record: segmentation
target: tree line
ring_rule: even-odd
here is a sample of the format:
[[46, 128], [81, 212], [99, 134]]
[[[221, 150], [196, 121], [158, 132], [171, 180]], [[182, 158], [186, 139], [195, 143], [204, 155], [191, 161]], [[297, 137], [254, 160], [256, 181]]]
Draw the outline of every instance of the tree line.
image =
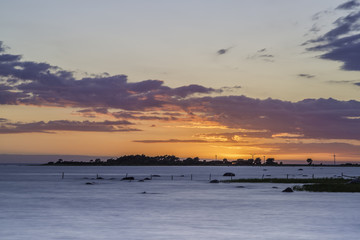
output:
[[143, 154], [141, 155], [126, 155], [116, 158], [111, 158], [104, 161], [98, 158], [98, 159], [87, 161], [64, 161], [63, 159], [59, 159], [55, 162], [49, 162], [45, 165], [69, 165], [108, 166], [222, 166], [239, 165], [243, 166], [262, 165], [279, 165], [276, 163], [274, 158], [268, 158], [263, 164], [260, 158], [244, 160], [245, 159], [239, 159], [235, 161], [228, 161], [227, 159], [219, 160], [200, 160], [199, 157], [181, 159], [173, 155], [151, 156], [147, 156]]

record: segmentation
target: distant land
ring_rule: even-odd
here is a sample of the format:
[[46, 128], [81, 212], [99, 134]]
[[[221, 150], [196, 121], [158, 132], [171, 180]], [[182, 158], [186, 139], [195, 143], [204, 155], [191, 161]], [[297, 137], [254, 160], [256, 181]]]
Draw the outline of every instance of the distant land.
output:
[[51, 155], [35, 155], [7, 154], [0, 154], [0, 163], [17, 163], [36, 164], [47, 163], [51, 161], [57, 161], [58, 159], [62, 159], [65, 161], [88, 161], [91, 159], [105, 159], [112, 158], [109, 156], [101, 156], [79, 155], [60, 155], [62, 154], [55, 155], [57, 154]]
[[[0, 154], [0, 164], [47, 164], [52, 161], [56, 165], [239, 165], [308, 165], [305, 158], [304, 161], [296, 160], [277, 160], [270, 158], [270, 164], [259, 164], [260, 160], [263, 163], [260, 158], [255, 158], [252, 163], [250, 159], [237, 159], [239, 160], [228, 159], [217, 160], [211, 159], [201, 159], [196, 157], [192, 158], [180, 158], [170, 155], [152, 157], [143, 155], [125, 155], [120, 157], [108, 156], [78, 155], [73, 155], [51, 154], [46, 155], [16, 154]], [[162, 158], [166, 156], [176, 158], [177, 162], [179, 159], [181, 162], [169, 164], [159, 163], [157, 158]], [[333, 165], [333, 161], [313, 161], [312, 165]], [[347, 164], [348, 165], [357, 165], [360, 163], [351, 161], [350, 163], [338, 161], [336, 165], [338, 166]], [[144, 164], [143, 159], [144, 157], [153, 162]], [[183, 164], [182, 161], [186, 161], [187, 160], [188, 164]], [[232, 162], [237, 162], [237, 164], [233, 164]], [[122, 160], [120, 161], [114, 161], [115, 160]], [[191, 161], [195, 159], [195, 162]], [[61, 163], [58, 161], [61, 160]]]
[[306, 163], [297, 164], [299, 163], [285, 164], [281, 161], [277, 163], [274, 158], [268, 158], [265, 160], [263, 162], [261, 158], [249, 159], [239, 159], [232, 161], [227, 159], [219, 160], [209, 160], [201, 159], [198, 157], [190, 158], [192, 157], [184, 158], [180, 158], [176, 156], [172, 155], [152, 156], [147, 156], [143, 154], [141, 155], [126, 155], [116, 158], [109, 158], [103, 161], [99, 158], [88, 161], [67, 161], [63, 159], [59, 159], [56, 161], [50, 161], [44, 165], [71, 166], [296, 166], [343, 166], [358, 166], [360, 165], [351, 163], [325, 164], [321, 163], [315, 164], [311, 158], [307, 158]]

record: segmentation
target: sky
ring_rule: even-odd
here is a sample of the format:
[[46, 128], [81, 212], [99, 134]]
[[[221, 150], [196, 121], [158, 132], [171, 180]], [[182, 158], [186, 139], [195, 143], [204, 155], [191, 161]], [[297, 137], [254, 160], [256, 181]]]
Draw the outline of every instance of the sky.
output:
[[332, 161], [334, 153], [339, 162], [360, 162], [360, 1], [328, 0], [246, 0], [144, 1], [119, 1], [65, 0], [59, 1], [37, 0], [0, 0], [0, 154], [49, 155], [53, 154], [99, 156], [118, 156], [130, 154], [162, 155], [167, 154], [182, 157], [199, 157], [203, 159], [247, 159], [253, 157], [273, 157], [277, 161], [304, 160], [311, 158], [316, 162]]

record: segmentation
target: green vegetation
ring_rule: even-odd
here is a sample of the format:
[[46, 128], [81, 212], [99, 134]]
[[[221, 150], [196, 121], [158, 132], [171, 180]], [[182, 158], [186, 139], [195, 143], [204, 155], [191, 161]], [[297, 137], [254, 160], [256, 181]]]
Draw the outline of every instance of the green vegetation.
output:
[[292, 188], [293, 190], [298, 191], [324, 192], [360, 192], [360, 183], [350, 183], [350, 179], [336, 178], [324, 178], [304, 179], [300, 179], [296, 178], [292, 179], [270, 178], [266, 179], [239, 179], [222, 181], [224, 182], [245, 183], [243, 182], [256, 183], [302, 183], [305, 185], [297, 185]]
[[343, 184], [334, 184], [322, 183], [320, 184], [306, 184], [302, 186], [295, 186], [294, 185], [293, 190], [298, 191], [302, 191], [321, 192], [360, 192], [360, 184], [347, 184], [349, 183]]
[[288, 179], [280, 178], [271, 178], [257, 179], [251, 178], [253, 179], [242, 179], [226, 180], [223, 182], [245, 183], [243, 182], [256, 183], [317, 183], [336, 184], [343, 184], [348, 182], [350, 181], [342, 178], [320, 178], [306, 179], [292, 178]]

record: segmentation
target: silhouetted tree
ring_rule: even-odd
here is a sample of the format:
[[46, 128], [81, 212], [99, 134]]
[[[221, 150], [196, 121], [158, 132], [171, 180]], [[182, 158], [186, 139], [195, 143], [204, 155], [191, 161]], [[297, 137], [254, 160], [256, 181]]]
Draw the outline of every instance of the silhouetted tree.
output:
[[254, 160], [254, 164], [257, 165], [261, 165], [261, 158], [257, 158]]
[[307, 165], [312, 165], [313, 161], [311, 158], [309, 158], [305, 161], [309, 164]]

